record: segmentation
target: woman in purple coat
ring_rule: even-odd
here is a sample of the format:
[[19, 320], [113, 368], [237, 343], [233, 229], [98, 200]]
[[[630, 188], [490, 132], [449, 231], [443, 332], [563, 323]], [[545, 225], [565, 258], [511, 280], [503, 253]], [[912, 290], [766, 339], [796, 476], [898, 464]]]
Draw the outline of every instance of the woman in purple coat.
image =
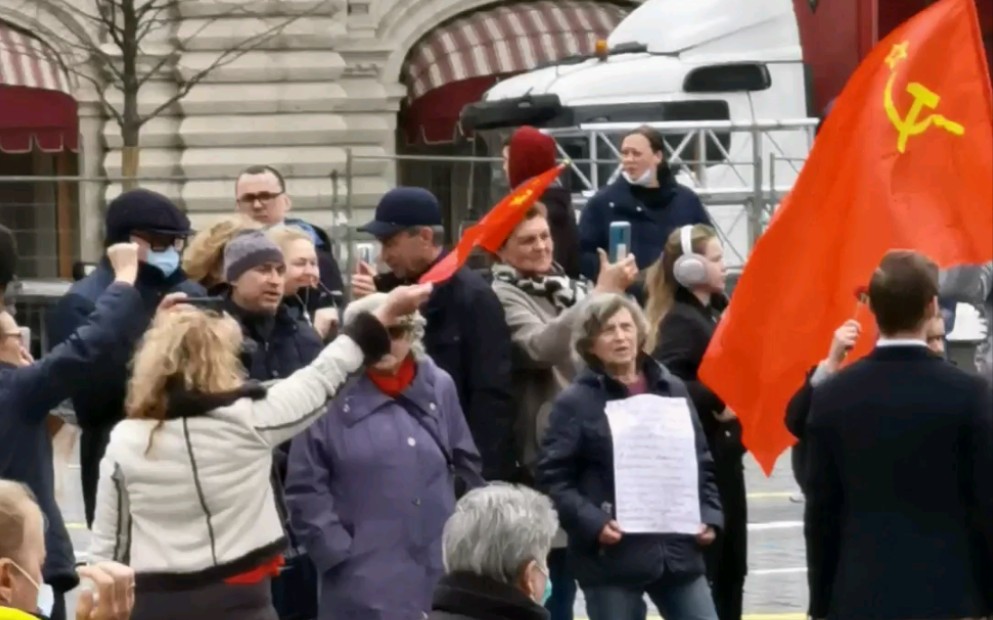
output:
[[[319, 620], [421, 620], [430, 609], [433, 590], [443, 573], [441, 541], [444, 524], [455, 508], [454, 475], [460, 476], [470, 489], [485, 484], [480, 473], [481, 462], [464, 417], [453, 380], [424, 354], [421, 342], [425, 321], [417, 312], [388, 328], [392, 342], [391, 354], [357, 378], [330, 404], [328, 414], [292, 443], [285, 492], [293, 530], [313, 560], [321, 577]], [[376, 293], [355, 302], [346, 309], [344, 321], [347, 326], [355, 316], [382, 305], [387, 295]]]

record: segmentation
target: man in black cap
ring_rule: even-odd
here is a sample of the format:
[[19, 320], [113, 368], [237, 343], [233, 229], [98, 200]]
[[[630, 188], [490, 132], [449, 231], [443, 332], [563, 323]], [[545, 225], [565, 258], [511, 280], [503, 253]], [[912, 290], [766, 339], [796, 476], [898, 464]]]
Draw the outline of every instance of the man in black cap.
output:
[[[192, 297], [206, 295], [200, 284], [188, 280], [180, 267], [180, 254], [191, 231], [189, 218], [165, 196], [145, 189], [135, 189], [122, 194], [110, 203], [105, 220], [107, 247], [118, 243], [131, 242], [138, 244], [140, 264], [135, 287], [142, 297], [146, 327], [166, 293], [182, 292]], [[82, 487], [87, 523], [91, 525], [94, 514], [99, 465], [114, 425], [123, 418], [129, 364], [134, 350], [130, 348], [118, 352], [113, 361], [93, 368], [91, 380], [79, 385], [72, 397], [75, 413], [81, 429], [80, 452]], [[96, 301], [115, 278], [110, 265], [105, 257], [92, 273], [74, 283], [53, 309], [47, 321], [53, 347], [69, 338], [87, 319], [94, 310]]]
[[[511, 342], [502, 307], [491, 288], [481, 276], [463, 266], [451, 279], [435, 288], [422, 312], [427, 322], [424, 341], [428, 353], [438, 366], [450, 374], [455, 382], [466, 419], [483, 460], [483, 476], [489, 480], [514, 480], [517, 473], [513, 432], [515, 417], [511, 386]], [[387, 292], [399, 285], [413, 283], [445, 255], [442, 245], [444, 232], [440, 206], [435, 196], [425, 189], [413, 187], [398, 187], [385, 194], [376, 209], [374, 220], [359, 229], [375, 237], [382, 245], [381, 257], [391, 273], [376, 275], [371, 265], [360, 262], [352, 280], [353, 296], [357, 298], [378, 291]]]

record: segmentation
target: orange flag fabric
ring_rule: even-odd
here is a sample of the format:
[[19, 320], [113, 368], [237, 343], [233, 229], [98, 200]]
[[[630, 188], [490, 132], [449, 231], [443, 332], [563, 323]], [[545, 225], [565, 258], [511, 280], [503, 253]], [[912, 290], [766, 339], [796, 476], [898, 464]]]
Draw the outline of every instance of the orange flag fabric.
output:
[[[701, 366], [700, 377], [736, 412], [743, 426], [745, 445], [769, 476], [779, 455], [796, 441], [784, 426], [784, 412], [790, 398], [803, 384], [806, 372], [827, 354], [833, 331], [852, 315], [852, 290], [867, 283], [886, 250], [902, 248], [923, 252], [943, 267], [993, 260], [993, 101], [974, 0], [940, 0], [901, 25], [874, 48], [854, 73], [836, 101], [791, 192], [756, 245]], [[856, 359], [872, 349], [875, 324], [863, 326], [863, 334], [849, 358]]]
[[448, 279], [465, 264], [474, 247], [479, 246], [492, 253], [496, 253], [529, 210], [569, 163], [564, 162], [525, 182], [505, 197], [484, 216], [478, 223], [466, 230], [454, 250], [447, 255], [420, 278], [419, 283], [439, 283]]

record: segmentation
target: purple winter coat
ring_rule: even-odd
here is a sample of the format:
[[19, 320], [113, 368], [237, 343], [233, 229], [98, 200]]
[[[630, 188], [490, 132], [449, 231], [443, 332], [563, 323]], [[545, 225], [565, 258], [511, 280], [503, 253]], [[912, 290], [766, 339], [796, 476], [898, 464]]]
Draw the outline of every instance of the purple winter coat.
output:
[[418, 360], [416, 378], [397, 400], [382, 392], [363, 374], [330, 403], [327, 414], [292, 442], [285, 491], [292, 528], [316, 566], [321, 582], [319, 620], [421, 620], [430, 609], [433, 590], [443, 573], [441, 539], [444, 524], [454, 509], [453, 473], [462, 477], [470, 488], [485, 484], [480, 474], [481, 461], [461, 409], [453, 379], [428, 358]]

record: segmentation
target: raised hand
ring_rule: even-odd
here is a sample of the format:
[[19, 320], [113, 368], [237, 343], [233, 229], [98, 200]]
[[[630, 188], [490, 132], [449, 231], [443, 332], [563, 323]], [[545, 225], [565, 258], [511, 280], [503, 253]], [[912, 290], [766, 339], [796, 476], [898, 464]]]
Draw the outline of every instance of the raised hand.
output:
[[602, 293], [623, 293], [635, 282], [638, 272], [635, 256], [630, 253], [623, 259], [613, 264], [609, 262], [607, 254], [603, 249], [597, 249], [600, 262], [600, 269], [594, 291]]
[[139, 263], [139, 246], [134, 243], [119, 243], [110, 246], [107, 250], [107, 256], [115, 274], [115, 281], [128, 284], [133, 285], [137, 279]]
[[359, 260], [356, 266], [356, 270], [351, 279], [352, 295], [352, 299], [358, 299], [377, 292], [374, 277], [376, 273], [375, 269], [370, 265], [364, 261]]

